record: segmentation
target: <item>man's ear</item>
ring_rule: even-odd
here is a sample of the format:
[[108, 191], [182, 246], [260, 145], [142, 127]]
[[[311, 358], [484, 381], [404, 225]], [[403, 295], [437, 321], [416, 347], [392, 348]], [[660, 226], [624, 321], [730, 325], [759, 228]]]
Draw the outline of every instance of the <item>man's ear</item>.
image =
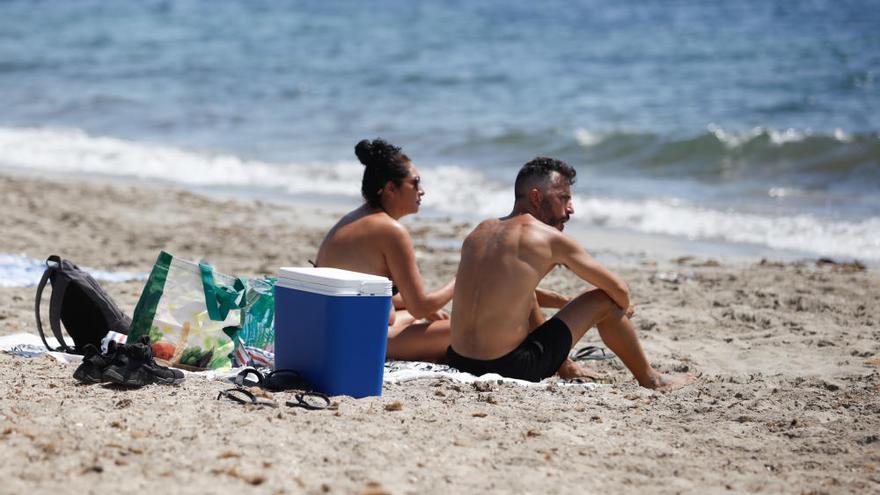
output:
[[528, 191], [527, 195], [529, 202], [532, 207], [537, 209], [540, 205], [543, 198], [543, 194], [537, 187], [533, 187]]

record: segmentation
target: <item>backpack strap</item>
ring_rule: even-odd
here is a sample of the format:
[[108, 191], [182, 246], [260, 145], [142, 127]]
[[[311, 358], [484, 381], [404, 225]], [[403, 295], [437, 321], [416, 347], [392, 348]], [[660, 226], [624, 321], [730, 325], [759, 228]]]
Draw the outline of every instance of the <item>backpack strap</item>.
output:
[[74, 349], [67, 345], [64, 339], [61, 327], [61, 311], [65, 293], [70, 281], [67, 276], [58, 276], [58, 273], [64, 274], [64, 263], [59, 257], [55, 256], [58, 264], [56, 271], [56, 276], [51, 279], [53, 289], [50, 298], [49, 322], [54, 335], [61, 346], [56, 351], [68, 353], [77, 353]]
[[[68, 284], [68, 280], [64, 277], [58, 277], [56, 273], [63, 270], [60, 257], [56, 255], [51, 255], [46, 262], [47, 268], [38, 286], [35, 305], [35, 309], [37, 324], [40, 336], [47, 348], [52, 351], [71, 353], [76, 352], [67, 345], [63, 337], [60, 322], [61, 304], [63, 300], [63, 296]], [[49, 321], [53, 334], [60, 345], [56, 350], [49, 346], [45, 338], [40, 315], [40, 304], [42, 297], [42, 292], [46, 283], [51, 278], [53, 288], [50, 300], [50, 310]]]
[[48, 343], [45, 337], [41, 320], [40, 308], [43, 290], [50, 276], [54, 273], [55, 267], [51, 266], [48, 266], [48, 259], [47, 262], [47, 266], [37, 287], [35, 303], [35, 313], [38, 332], [41, 339], [48, 350], [55, 351]]

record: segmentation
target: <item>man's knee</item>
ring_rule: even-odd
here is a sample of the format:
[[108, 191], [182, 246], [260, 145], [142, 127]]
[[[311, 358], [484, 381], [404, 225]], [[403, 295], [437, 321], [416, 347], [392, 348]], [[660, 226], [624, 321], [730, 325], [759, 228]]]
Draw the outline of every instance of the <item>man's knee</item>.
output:
[[615, 313], [619, 308], [613, 300], [603, 291], [599, 289], [594, 289], [583, 293], [577, 297], [557, 314], [571, 329], [584, 327], [584, 331], [590, 327], [599, 323]]
[[603, 319], [619, 309], [619, 308], [612, 298], [604, 291], [600, 289], [593, 289], [579, 296], [589, 298], [591, 304], [594, 308], [595, 314], [599, 319]]

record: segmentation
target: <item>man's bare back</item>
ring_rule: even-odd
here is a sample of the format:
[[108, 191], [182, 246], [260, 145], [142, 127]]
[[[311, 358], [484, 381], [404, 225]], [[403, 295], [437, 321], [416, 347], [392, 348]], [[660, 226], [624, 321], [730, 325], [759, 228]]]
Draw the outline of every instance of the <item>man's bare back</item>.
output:
[[530, 333], [530, 316], [536, 304], [534, 292], [539, 283], [554, 266], [550, 239], [561, 234], [557, 230], [539, 221], [529, 214], [484, 221], [465, 239], [462, 249], [455, 293], [452, 317], [452, 347], [462, 355], [477, 359], [494, 359], [506, 354], [518, 346]]

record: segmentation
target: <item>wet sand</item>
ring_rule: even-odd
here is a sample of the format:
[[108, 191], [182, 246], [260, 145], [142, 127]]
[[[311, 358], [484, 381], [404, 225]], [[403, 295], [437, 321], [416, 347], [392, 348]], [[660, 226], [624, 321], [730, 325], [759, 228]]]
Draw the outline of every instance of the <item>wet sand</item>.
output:
[[[698, 373], [698, 384], [664, 394], [639, 388], [618, 361], [593, 364], [608, 385], [596, 390], [554, 385], [532, 388], [488, 382], [469, 385], [431, 379], [386, 386], [382, 398], [335, 397], [333, 411], [243, 406], [215, 399], [223, 383], [192, 377], [179, 387], [151, 386], [136, 390], [76, 384], [71, 368], [46, 357], [26, 358], [0, 353], [0, 475], [4, 493], [115, 492], [227, 493], [244, 489], [251, 493], [431, 493], [462, 492], [619, 493], [877, 493], [880, 489], [880, 321], [877, 311], [880, 278], [875, 270], [805, 261], [767, 262], [691, 257], [668, 260], [644, 256], [615, 268], [631, 286], [637, 311], [633, 321], [655, 366], [663, 370]], [[149, 271], [160, 249], [191, 259], [207, 259], [224, 272], [240, 275], [271, 274], [280, 266], [305, 265], [337, 214], [318, 207], [278, 205], [246, 200], [217, 200], [175, 189], [0, 175], [2, 204], [0, 253], [20, 253], [39, 259], [57, 253], [82, 265], [108, 270]], [[472, 227], [460, 222], [408, 218], [423, 275], [432, 288], [454, 275], [458, 257], [453, 247]], [[0, 335], [35, 331], [32, 288], [0, 288]], [[143, 286], [137, 281], [103, 285], [130, 315]], [[570, 295], [586, 287], [565, 270], [556, 270], [542, 285]], [[593, 329], [580, 344], [600, 342]], [[292, 393], [277, 393], [273, 398], [282, 404]]]

